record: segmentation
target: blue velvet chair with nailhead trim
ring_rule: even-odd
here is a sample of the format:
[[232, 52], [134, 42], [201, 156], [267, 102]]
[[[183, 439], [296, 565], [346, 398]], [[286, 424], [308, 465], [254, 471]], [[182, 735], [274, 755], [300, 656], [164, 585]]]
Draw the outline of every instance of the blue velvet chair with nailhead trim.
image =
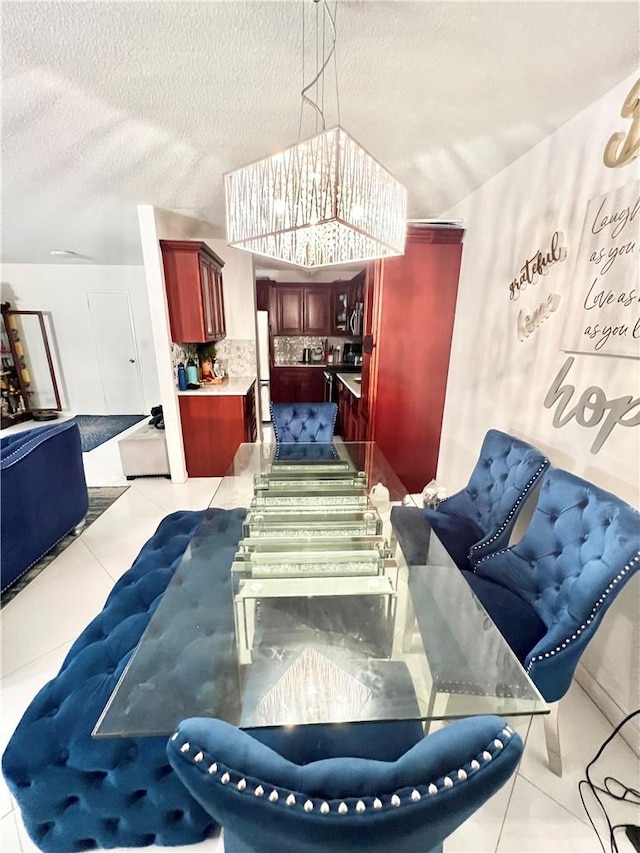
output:
[[[552, 468], [546, 473], [531, 520], [521, 540], [513, 546], [483, 557], [471, 572], [464, 573], [466, 579], [546, 700], [553, 703], [562, 698], [568, 689], [580, 657], [597, 630], [613, 601], [640, 566], [640, 513], [614, 495], [564, 470]], [[555, 743], [557, 765], [559, 769], [559, 743]]]
[[193, 718], [183, 721], [166, 746], [170, 763], [191, 794], [223, 826], [225, 853], [273, 853], [278, 850], [299, 853], [378, 853], [438, 853], [445, 839], [508, 781], [519, 762], [523, 747], [521, 738], [500, 717], [488, 716], [456, 721], [416, 744], [397, 760], [386, 762], [354, 758], [333, 758], [298, 766], [236, 728], [216, 719]]
[[401, 506], [392, 508], [391, 522], [408, 565], [424, 565], [431, 529], [437, 534], [460, 570], [469, 569], [485, 555], [500, 549], [507, 544], [520, 511], [550, 463], [541, 451], [521, 439], [492, 428], [485, 435], [477, 462], [465, 488], [443, 500], [435, 510]]
[[284, 443], [298, 442], [308, 444], [317, 442], [330, 443], [334, 434], [337, 412], [337, 403], [272, 403], [270, 408], [275, 437], [277, 444]]

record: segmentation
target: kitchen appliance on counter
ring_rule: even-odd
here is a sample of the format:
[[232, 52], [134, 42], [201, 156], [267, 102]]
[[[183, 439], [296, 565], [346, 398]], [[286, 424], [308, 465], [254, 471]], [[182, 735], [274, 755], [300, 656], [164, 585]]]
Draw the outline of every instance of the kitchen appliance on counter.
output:
[[346, 342], [343, 347], [342, 361], [346, 364], [362, 365], [362, 342]]

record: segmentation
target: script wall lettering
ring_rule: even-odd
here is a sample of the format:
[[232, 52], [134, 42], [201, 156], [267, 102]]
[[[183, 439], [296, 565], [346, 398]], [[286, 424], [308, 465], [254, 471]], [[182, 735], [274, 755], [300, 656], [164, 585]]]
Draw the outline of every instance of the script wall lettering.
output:
[[598, 386], [589, 386], [582, 393], [573, 407], [568, 408], [576, 389], [574, 385], [563, 384], [574, 362], [574, 357], [569, 356], [550, 386], [544, 400], [545, 408], [550, 409], [557, 404], [552, 423], [555, 428], [563, 428], [573, 417], [582, 426], [589, 428], [600, 426], [590, 449], [590, 453], [597, 454], [616, 426], [631, 427], [640, 425], [640, 398], [633, 398], [630, 394], [609, 400], [603, 389]]
[[566, 260], [567, 251], [562, 245], [562, 232], [555, 231], [551, 239], [550, 246], [545, 250], [539, 249], [530, 257], [525, 260], [519, 272], [509, 285], [510, 300], [518, 300], [522, 292], [529, 287], [537, 284], [540, 276], [546, 275], [553, 264]]
[[569, 351], [640, 358], [640, 288], [638, 280], [638, 226], [640, 222], [640, 180], [593, 199], [588, 204], [580, 241], [565, 330], [562, 340], [562, 349]]
[[632, 88], [624, 102], [621, 112], [622, 118], [631, 118], [632, 122], [628, 132], [616, 132], [610, 137], [603, 154], [603, 161], [606, 166], [612, 168], [622, 167], [629, 164], [640, 155], [640, 80], [638, 80]]
[[522, 341], [526, 340], [541, 324], [546, 319], [559, 307], [561, 298], [560, 294], [556, 294], [550, 293], [546, 300], [539, 304], [533, 311], [527, 312], [519, 309], [517, 320], [517, 329], [518, 339]]

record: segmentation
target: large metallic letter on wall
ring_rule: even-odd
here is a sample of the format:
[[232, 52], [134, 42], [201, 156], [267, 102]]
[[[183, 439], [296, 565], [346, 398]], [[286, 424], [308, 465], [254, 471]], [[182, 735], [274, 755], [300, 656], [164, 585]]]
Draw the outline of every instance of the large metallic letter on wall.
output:
[[621, 112], [622, 118], [632, 118], [632, 125], [625, 136], [625, 132], [616, 132], [610, 137], [603, 154], [603, 161], [606, 166], [612, 168], [622, 167], [629, 164], [640, 155], [640, 80], [638, 80], [632, 88], [624, 102]]

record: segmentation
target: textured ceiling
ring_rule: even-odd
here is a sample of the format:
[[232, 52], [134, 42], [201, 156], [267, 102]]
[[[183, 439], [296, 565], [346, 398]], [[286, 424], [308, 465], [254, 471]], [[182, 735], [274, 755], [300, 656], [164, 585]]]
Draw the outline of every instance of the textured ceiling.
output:
[[[141, 263], [136, 207], [140, 202], [188, 212], [212, 222], [224, 238], [223, 173], [297, 141], [300, 110], [303, 3], [308, 21], [316, 11], [312, 0], [234, 2], [11, 2], [2, 2], [3, 80], [2, 164], [2, 258], [5, 262], [52, 263], [51, 249], [68, 249], [93, 257], [96, 263]], [[638, 68], [638, 5], [634, 2], [387, 2], [338, 0], [337, 49], [341, 125], [408, 187], [411, 218], [437, 217]], [[328, 126], [336, 123], [333, 77], [329, 78], [324, 100]], [[315, 130], [306, 112], [303, 136]]]

